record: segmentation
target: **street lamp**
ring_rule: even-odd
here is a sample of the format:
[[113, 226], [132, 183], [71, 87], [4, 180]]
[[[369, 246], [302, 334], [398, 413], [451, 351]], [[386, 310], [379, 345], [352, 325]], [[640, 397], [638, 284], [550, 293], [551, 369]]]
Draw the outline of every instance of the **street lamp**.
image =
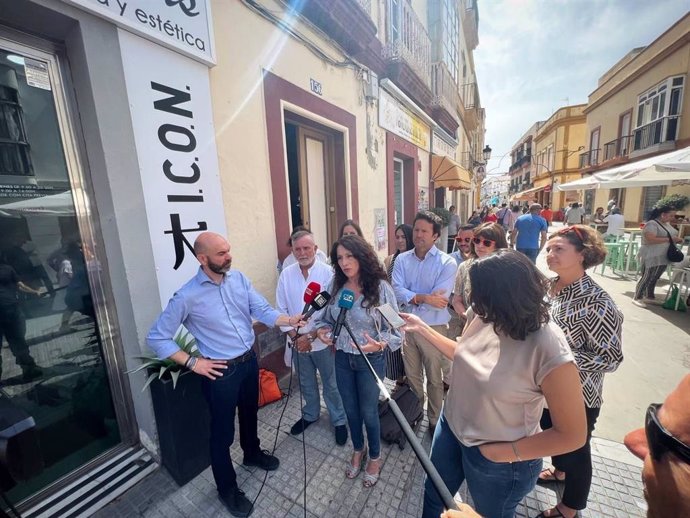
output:
[[488, 144], [487, 144], [483, 150], [483, 158], [485, 163], [489, 161], [491, 157], [492, 150]]

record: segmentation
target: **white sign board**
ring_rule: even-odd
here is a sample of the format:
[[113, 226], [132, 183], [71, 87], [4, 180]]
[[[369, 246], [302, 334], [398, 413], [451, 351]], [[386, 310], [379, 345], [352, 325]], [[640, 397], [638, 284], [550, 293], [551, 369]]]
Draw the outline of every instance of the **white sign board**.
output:
[[108, 20], [123, 28], [210, 65], [215, 65], [215, 53], [213, 40], [212, 21], [209, 0], [62, 0]]
[[446, 156], [454, 160], [455, 160], [456, 156], [456, 151], [457, 145], [449, 143], [438, 134], [434, 131], [432, 134], [432, 150], [434, 154], [442, 156]]
[[379, 89], [379, 124], [380, 126], [405, 139], [422, 149], [429, 151], [430, 132], [430, 128], [425, 122], [399, 103], [396, 99], [383, 89]]
[[134, 132], [135, 141], [161, 301], [164, 305], [175, 291], [197, 272], [199, 264], [192, 252], [192, 244], [200, 231], [211, 230], [226, 236], [225, 218], [222, 200], [210, 95], [209, 72], [206, 66], [124, 31], [119, 30], [126, 86]]

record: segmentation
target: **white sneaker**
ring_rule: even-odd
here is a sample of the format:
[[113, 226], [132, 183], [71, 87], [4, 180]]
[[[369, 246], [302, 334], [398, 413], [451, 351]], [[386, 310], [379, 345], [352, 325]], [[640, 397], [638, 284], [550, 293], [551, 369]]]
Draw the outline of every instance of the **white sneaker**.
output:
[[633, 299], [632, 302], [632, 304], [638, 307], [643, 308], [647, 308], [647, 305], [643, 300], [639, 299]]

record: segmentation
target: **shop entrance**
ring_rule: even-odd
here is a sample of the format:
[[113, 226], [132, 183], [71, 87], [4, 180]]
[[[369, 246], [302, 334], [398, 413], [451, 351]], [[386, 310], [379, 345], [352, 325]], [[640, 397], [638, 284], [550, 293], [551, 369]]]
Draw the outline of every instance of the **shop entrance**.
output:
[[13, 481], [6, 478], [7, 472], [0, 464], [0, 488], [12, 502], [19, 503], [51, 486], [122, 442], [123, 418], [121, 409], [116, 409], [111, 390], [112, 377], [107, 374], [112, 364], [111, 332], [104, 307], [103, 264], [97, 250], [73, 133], [65, 91], [62, 86], [63, 71], [56, 55], [23, 46], [0, 37], [0, 397], [1, 409], [16, 410], [35, 421], [36, 441], [34, 452], [41, 460], [27, 480]]
[[308, 228], [313, 232], [318, 247], [328, 253], [332, 242], [336, 240], [338, 231], [337, 210], [337, 202], [335, 188], [335, 172], [336, 150], [343, 147], [343, 138], [342, 134], [293, 113], [285, 112], [285, 143], [288, 171], [288, 189], [291, 223], [291, 229], [301, 225]]

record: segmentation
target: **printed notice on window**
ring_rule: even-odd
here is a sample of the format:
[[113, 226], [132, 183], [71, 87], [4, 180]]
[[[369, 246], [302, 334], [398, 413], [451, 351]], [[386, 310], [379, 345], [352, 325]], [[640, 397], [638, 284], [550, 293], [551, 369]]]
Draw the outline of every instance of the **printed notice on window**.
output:
[[47, 63], [25, 57], [25, 72], [27, 83], [30, 86], [46, 90], [51, 90], [50, 82]]

